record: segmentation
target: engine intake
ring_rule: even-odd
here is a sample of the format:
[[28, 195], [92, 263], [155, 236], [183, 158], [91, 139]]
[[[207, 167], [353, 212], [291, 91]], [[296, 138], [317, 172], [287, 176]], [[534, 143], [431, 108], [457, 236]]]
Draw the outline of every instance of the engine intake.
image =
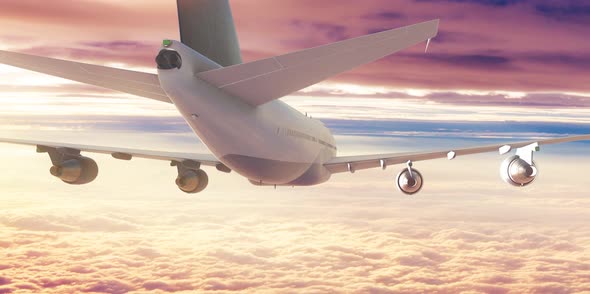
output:
[[501, 164], [500, 171], [501, 178], [507, 183], [514, 186], [518, 187], [522, 187], [526, 186], [530, 184], [535, 180], [538, 175], [538, 170], [534, 162], [532, 165], [528, 163], [524, 160], [517, 156], [513, 156], [508, 158]]
[[89, 158], [81, 156], [65, 160], [58, 164], [54, 164], [50, 169], [50, 173], [54, 176], [62, 180], [63, 182], [74, 185], [80, 185], [87, 184], [95, 180], [98, 174], [98, 167], [95, 161]]
[[420, 172], [410, 168], [405, 169], [399, 173], [396, 179], [396, 183], [399, 190], [403, 193], [407, 195], [412, 195], [418, 193], [422, 189], [423, 185], [423, 178]]

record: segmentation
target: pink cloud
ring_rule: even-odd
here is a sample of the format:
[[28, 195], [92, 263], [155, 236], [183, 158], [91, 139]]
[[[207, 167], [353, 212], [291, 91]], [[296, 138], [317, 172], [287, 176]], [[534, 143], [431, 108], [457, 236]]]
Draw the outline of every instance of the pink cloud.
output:
[[[331, 214], [314, 217], [314, 210], [304, 213], [310, 217], [286, 218], [274, 213], [266, 213], [263, 222], [254, 221], [244, 214], [218, 223], [224, 227], [223, 234], [213, 233], [207, 225], [193, 221], [219, 211], [218, 204], [204, 204], [174, 212], [167, 207], [141, 206], [141, 214], [130, 210], [127, 219], [133, 219], [143, 229], [131, 231], [94, 232], [91, 227], [85, 231], [51, 231], [58, 227], [40, 226], [45, 229], [33, 231], [34, 241], [8, 247], [6, 262], [19, 264], [18, 268], [7, 267], [0, 271], [5, 278], [0, 280], [4, 289], [55, 289], [59, 291], [118, 293], [133, 291], [210, 291], [243, 292], [277, 291], [334, 292], [413, 293], [417, 291], [451, 293], [471, 290], [489, 293], [561, 291], [582, 291], [590, 286], [590, 260], [585, 258], [584, 231], [575, 236], [565, 231], [549, 232], [521, 222], [513, 222], [510, 229], [500, 222], [490, 222], [478, 229], [479, 223], [435, 222], [428, 226], [418, 220], [411, 221], [398, 213], [379, 214], [383, 208], [369, 202], [363, 204], [365, 217], [376, 216], [368, 222], [340, 222]], [[58, 211], [62, 218], [39, 215], [40, 222], [65, 223], [83, 223], [90, 212], [78, 213]], [[154, 217], [168, 211], [168, 219], [179, 219], [173, 222], [153, 222]], [[92, 214], [103, 220], [107, 213], [92, 209]], [[336, 215], [350, 211], [354, 207], [340, 206]], [[48, 252], [30, 258], [29, 252]], [[18, 241], [17, 236], [5, 235], [5, 239]], [[14, 211], [5, 219], [16, 219]], [[241, 238], [245, 232], [254, 239]], [[422, 208], [430, 212], [435, 205]], [[21, 235], [31, 231], [18, 229]], [[57, 277], [44, 277], [50, 272]], [[15, 229], [5, 221], [1, 224]]]
[[122, 294], [126, 293], [135, 289], [134, 287], [126, 283], [120, 281], [114, 280], [106, 280], [97, 282], [93, 285], [87, 287], [82, 290], [84, 292], [94, 292], [116, 294]]

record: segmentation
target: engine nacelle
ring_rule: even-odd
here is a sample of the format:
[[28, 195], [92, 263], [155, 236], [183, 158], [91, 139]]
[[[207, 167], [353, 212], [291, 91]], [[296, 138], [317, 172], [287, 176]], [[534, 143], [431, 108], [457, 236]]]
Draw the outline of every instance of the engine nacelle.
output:
[[525, 161], [518, 156], [513, 156], [508, 158], [501, 164], [500, 171], [501, 178], [507, 183], [514, 186], [518, 187], [522, 187], [526, 186], [530, 184], [535, 180], [538, 175], [538, 170], [535, 164], [530, 164]]
[[193, 194], [198, 193], [202, 191], [207, 187], [208, 183], [208, 176], [205, 171], [200, 169], [196, 170], [191, 169], [187, 169], [180, 174], [179, 175], [176, 180], [176, 184], [179, 188], [181, 190], [186, 193]]
[[422, 189], [423, 185], [423, 178], [420, 172], [414, 169], [408, 168], [401, 171], [398, 175], [396, 179], [396, 184], [399, 190], [403, 193], [407, 195], [412, 195], [418, 193]]
[[64, 182], [68, 184], [79, 185], [87, 184], [95, 180], [98, 174], [98, 167], [95, 161], [90, 158], [80, 156], [71, 158], [54, 165], [50, 168], [50, 173]]

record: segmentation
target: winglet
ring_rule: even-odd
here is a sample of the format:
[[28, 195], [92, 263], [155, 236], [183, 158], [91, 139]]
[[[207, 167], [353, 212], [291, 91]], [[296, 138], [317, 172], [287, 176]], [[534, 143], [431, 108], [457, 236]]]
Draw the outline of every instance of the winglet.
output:
[[430, 37], [427, 41], [425, 51], [426, 54], [427, 52], [429, 47], [430, 41], [431, 43], [431, 39]]

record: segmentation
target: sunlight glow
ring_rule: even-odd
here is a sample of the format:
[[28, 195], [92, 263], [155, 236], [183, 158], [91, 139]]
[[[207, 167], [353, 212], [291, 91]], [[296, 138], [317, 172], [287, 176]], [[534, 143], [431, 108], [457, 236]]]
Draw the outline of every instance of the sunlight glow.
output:
[[525, 92], [503, 91], [489, 91], [469, 90], [458, 90], [453, 92], [463, 95], [472, 96], [494, 96], [498, 95], [503, 96], [508, 99], [520, 99], [526, 97], [527, 93]]

